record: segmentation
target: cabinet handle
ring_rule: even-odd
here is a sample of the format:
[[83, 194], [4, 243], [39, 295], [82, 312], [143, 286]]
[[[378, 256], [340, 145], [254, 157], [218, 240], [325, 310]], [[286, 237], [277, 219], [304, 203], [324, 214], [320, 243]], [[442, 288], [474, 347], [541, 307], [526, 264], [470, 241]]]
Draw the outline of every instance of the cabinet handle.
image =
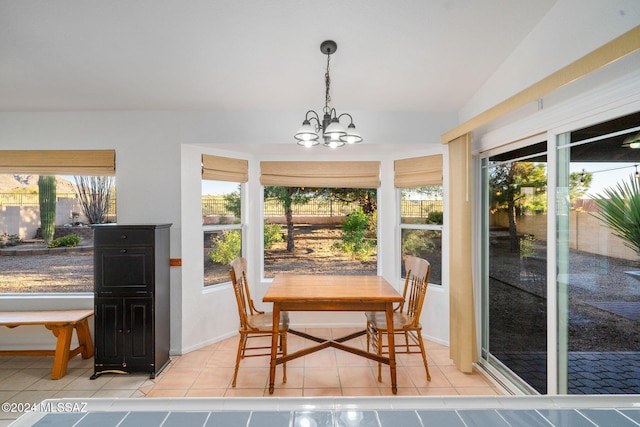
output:
[[131, 333], [131, 329], [127, 329], [126, 332], [127, 334]]
[[127, 253], [127, 249], [122, 249], [121, 248], [120, 253]]
[[121, 235], [120, 238], [123, 239], [123, 240], [128, 238], [128, 236], [126, 235]]
[[123, 329], [118, 329], [118, 333], [122, 333], [123, 331]]

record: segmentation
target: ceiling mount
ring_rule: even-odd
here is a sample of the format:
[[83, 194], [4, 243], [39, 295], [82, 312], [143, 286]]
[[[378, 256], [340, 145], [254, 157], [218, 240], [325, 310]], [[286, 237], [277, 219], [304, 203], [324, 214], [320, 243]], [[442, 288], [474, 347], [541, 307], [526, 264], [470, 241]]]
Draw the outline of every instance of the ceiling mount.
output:
[[322, 42], [320, 46], [320, 49], [322, 53], [326, 55], [330, 55], [336, 52], [337, 48], [337, 43], [331, 40], [327, 40], [323, 42]]

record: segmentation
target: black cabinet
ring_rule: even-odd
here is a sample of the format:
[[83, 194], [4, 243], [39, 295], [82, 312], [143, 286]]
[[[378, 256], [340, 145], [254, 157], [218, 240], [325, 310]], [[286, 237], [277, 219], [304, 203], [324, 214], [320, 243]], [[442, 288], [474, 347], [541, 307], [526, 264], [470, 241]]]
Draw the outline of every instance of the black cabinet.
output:
[[170, 338], [169, 311], [169, 224], [137, 225], [94, 225], [94, 297], [95, 309], [94, 370], [93, 379], [106, 372], [149, 372], [152, 379], [169, 363]]

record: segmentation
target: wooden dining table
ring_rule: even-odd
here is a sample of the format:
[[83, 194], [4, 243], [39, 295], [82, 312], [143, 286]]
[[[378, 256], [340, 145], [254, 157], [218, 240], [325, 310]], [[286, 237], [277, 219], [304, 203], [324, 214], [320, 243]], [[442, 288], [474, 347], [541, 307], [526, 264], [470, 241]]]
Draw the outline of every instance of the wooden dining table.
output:
[[[392, 393], [397, 394], [396, 371], [393, 326], [393, 304], [403, 302], [403, 296], [381, 276], [343, 275], [310, 275], [282, 274], [275, 277], [263, 298], [263, 302], [273, 303], [273, 326], [271, 350], [269, 386], [269, 393], [273, 394], [276, 366], [325, 348], [331, 347], [389, 365], [390, 369]], [[386, 312], [389, 346], [388, 356], [383, 356], [343, 344], [345, 342], [365, 334], [364, 321], [363, 317], [363, 330], [333, 340], [316, 337], [300, 331], [289, 329], [289, 333], [317, 342], [315, 346], [305, 348], [290, 354], [278, 357], [277, 349], [279, 332], [280, 313], [286, 311], [356, 311], [360, 312], [375, 311]]]

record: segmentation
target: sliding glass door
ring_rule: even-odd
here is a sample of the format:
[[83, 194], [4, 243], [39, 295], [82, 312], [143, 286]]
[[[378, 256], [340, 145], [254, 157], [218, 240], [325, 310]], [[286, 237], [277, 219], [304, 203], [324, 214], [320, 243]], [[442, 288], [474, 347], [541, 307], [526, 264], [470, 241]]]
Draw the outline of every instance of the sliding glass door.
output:
[[546, 359], [547, 339], [547, 282], [546, 278], [547, 252], [547, 170], [546, 141], [490, 156], [483, 160], [483, 256], [484, 276], [483, 293], [484, 306], [483, 315], [483, 356], [493, 367], [521, 385], [525, 392], [532, 392], [531, 388], [540, 393], [546, 393], [547, 379]]
[[526, 393], [555, 394], [639, 394], [640, 387], [640, 112], [553, 136], [549, 142], [541, 141], [487, 153], [482, 158], [482, 332], [482, 363], [501, 373]]
[[638, 168], [640, 161], [640, 112], [625, 117], [559, 135], [557, 139], [557, 251], [558, 381], [558, 392], [562, 394], [617, 394], [640, 393], [640, 239], [640, 174]]

